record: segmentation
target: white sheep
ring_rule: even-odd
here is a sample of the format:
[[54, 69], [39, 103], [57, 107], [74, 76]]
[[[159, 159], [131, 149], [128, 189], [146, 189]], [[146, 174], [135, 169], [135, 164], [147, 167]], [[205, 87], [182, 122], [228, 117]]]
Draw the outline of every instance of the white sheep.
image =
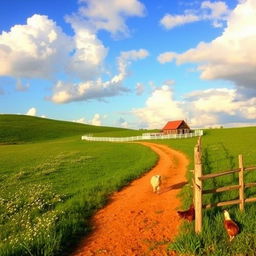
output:
[[153, 192], [156, 193], [154, 192], [159, 192], [161, 183], [161, 176], [159, 175], [156, 175], [152, 176], [152, 177], [150, 182], [153, 188]]

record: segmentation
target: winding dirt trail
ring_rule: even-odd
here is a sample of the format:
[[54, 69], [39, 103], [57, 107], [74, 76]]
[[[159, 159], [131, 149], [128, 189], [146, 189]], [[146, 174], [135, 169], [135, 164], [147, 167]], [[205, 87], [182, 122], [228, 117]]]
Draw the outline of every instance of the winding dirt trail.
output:
[[[181, 187], [186, 184], [185, 175], [186, 169], [188, 162], [187, 158], [181, 153], [171, 149], [166, 146], [146, 142], [140, 143], [149, 147], [159, 155], [159, 160], [156, 166], [150, 171], [142, 177], [132, 182], [131, 184], [120, 191], [113, 194], [108, 205], [96, 213], [92, 220], [92, 224], [94, 228], [91, 234], [82, 241], [77, 249], [72, 255], [77, 256], [162, 256], [168, 255], [165, 249], [169, 243], [177, 233], [180, 221], [176, 213], [177, 209], [180, 205], [177, 195]], [[159, 174], [163, 177], [160, 192], [159, 194], [153, 194], [150, 179], [154, 174]], [[169, 255], [175, 255], [171, 253]]]

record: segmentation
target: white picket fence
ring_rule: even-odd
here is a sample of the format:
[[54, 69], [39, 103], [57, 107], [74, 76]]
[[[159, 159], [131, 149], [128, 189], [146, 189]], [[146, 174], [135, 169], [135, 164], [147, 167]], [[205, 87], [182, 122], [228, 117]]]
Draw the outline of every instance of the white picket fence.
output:
[[144, 140], [164, 139], [174, 139], [189, 138], [193, 137], [202, 136], [203, 134], [203, 130], [195, 130], [195, 131], [191, 133], [181, 134], [166, 134], [168, 135], [160, 134], [155, 134], [157, 133], [151, 134], [143, 134], [142, 136], [122, 137], [94, 137], [91, 135], [86, 135], [82, 136], [82, 140], [93, 141], [97, 141], [116, 142], [126, 142]]

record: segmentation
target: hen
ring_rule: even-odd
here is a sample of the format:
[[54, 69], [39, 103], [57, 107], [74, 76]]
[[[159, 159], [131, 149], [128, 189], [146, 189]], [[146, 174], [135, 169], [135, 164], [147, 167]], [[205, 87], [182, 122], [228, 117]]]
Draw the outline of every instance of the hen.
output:
[[237, 224], [232, 220], [231, 219], [229, 214], [227, 210], [224, 210], [224, 225], [227, 232], [229, 236], [231, 242], [235, 236], [239, 233], [239, 228]]
[[189, 221], [193, 221], [195, 218], [195, 211], [194, 204], [191, 204], [190, 208], [188, 210], [182, 211], [177, 211], [178, 214], [180, 218], [185, 219]]

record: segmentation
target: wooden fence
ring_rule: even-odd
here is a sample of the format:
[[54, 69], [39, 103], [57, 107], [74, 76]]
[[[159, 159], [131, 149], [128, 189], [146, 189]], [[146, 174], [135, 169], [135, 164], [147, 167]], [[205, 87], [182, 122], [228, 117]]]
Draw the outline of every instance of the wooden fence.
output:
[[147, 140], [164, 139], [172, 139], [189, 138], [193, 137], [202, 136], [203, 134], [203, 130], [195, 130], [195, 131], [191, 133], [179, 134], [168, 134], [166, 135], [158, 133], [148, 134], [142, 135], [142, 136], [122, 137], [94, 137], [91, 135], [86, 135], [82, 136], [81, 140], [94, 141], [98, 141], [117, 142], [126, 142], [143, 140]]
[[[245, 167], [243, 161], [243, 156], [241, 155], [238, 156], [239, 167], [236, 169], [215, 173], [203, 175], [202, 152], [201, 137], [199, 137], [197, 144], [194, 148], [194, 177], [193, 181], [194, 193], [195, 218], [195, 232], [200, 233], [202, 230], [202, 212], [203, 208], [209, 208], [217, 206], [222, 206], [238, 204], [241, 211], [245, 210], [244, 209], [244, 204], [248, 202], [256, 202], [256, 197], [250, 198], [245, 198], [244, 188], [256, 187], [256, 183], [252, 183], [244, 184], [244, 171], [251, 171], [256, 170], [256, 166]], [[205, 190], [203, 188], [203, 181], [214, 178], [226, 175], [233, 174], [238, 172], [239, 184], [226, 186], [224, 187]], [[215, 193], [233, 190], [237, 190], [235, 189], [239, 189], [239, 198], [235, 200], [220, 202], [213, 204], [203, 205], [203, 194]]]

